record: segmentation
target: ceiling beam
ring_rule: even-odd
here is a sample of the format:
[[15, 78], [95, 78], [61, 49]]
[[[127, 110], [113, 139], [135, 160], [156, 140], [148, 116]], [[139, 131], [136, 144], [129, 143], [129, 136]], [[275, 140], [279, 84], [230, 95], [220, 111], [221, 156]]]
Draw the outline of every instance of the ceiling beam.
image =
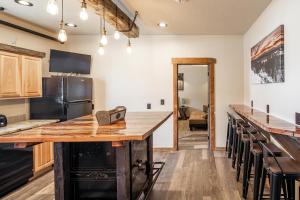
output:
[[[87, 2], [86, 2], [88, 6], [94, 8], [97, 14], [101, 16], [103, 16], [103, 7], [105, 4], [105, 18], [106, 22], [107, 22], [114, 27], [116, 26], [116, 18], [117, 20], [118, 26], [118, 31], [123, 32], [123, 34], [130, 38], [135, 38], [139, 37], [139, 30], [138, 26], [134, 23], [131, 30], [128, 33], [127, 31], [130, 27], [133, 22], [133, 20], [128, 17], [113, 1], [109, 0], [87, 0]], [[116, 11], [117, 13], [117, 18], [116, 17]]]

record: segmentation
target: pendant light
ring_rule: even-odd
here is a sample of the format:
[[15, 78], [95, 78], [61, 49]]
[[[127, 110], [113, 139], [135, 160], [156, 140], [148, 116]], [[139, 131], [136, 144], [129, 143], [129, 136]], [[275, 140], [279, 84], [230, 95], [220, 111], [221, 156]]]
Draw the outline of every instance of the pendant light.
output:
[[46, 9], [49, 14], [53, 15], [57, 15], [58, 13], [58, 6], [56, 0], [48, 0], [47, 7], [47, 9]]
[[98, 50], [98, 52], [101, 56], [105, 54], [105, 50], [103, 45], [100, 43]]
[[119, 40], [120, 38], [120, 34], [118, 30], [118, 14], [117, 16], [118, 11], [118, 7], [116, 5], [116, 11], [115, 20], [116, 22], [114, 35], [114, 39]]
[[128, 38], [128, 42], [127, 49], [126, 50], [128, 54], [131, 54], [132, 52], [132, 48], [130, 38]]
[[105, 0], [103, 0], [103, 22], [104, 26], [103, 24], [102, 35], [100, 41], [103, 46], [106, 46], [108, 42], [107, 34], [105, 24], [106, 23], [105, 20]]
[[104, 46], [101, 41], [102, 37], [102, 20], [100, 15], [100, 43], [98, 49], [99, 56], [100, 54], [101, 56], [105, 54], [105, 51]]
[[62, 43], [67, 41], [67, 36], [66, 32], [64, 28], [64, 24], [63, 17], [64, 19], [63, 10], [63, 0], [62, 1], [62, 16], [60, 25], [59, 29], [61, 30], [59, 30], [58, 39], [61, 43], [62, 41]]
[[82, 1], [82, 2], [80, 14], [80, 19], [84, 21], [88, 20], [87, 5], [85, 0]]

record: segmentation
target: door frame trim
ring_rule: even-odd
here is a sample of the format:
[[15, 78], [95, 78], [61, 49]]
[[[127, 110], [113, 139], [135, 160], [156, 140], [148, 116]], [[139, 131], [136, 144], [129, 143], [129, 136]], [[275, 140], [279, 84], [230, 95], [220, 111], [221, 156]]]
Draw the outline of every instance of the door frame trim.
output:
[[209, 75], [209, 128], [210, 136], [209, 134], [210, 144], [210, 151], [214, 151], [216, 147], [215, 144], [215, 66], [216, 62], [217, 62], [215, 58], [172, 58], [173, 70], [173, 150], [177, 151], [178, 149], [178, 65], [208, 65]]

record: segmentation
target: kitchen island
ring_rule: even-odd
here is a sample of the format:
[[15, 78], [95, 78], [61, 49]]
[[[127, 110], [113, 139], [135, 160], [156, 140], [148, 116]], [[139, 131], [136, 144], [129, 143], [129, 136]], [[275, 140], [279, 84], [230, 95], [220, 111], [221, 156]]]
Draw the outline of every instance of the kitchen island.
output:
[[137, 112], [133, 113], [127, 113], [126, 120], [112, 125], [104, 126], [99, 126], [95, 117], [91, 115], [64, 122], [49, 125], [29, 130], [3, 135], [0, 136], [0, 143], [14, 142], [18, 147], [46, 142], [54, 142], [55, 146], [54, 158], [55, 188], [55, 200], [80, 199], [117, 199], [121, 200], [138, 199], [142, 199], [147, 196], [153, 185], [155, 178], [152, 177], [156, 175], [160, 167], [154, 167], [152, 152], [152, 144], [153, 132], [163, 124], [172, 114], [171, 112]]

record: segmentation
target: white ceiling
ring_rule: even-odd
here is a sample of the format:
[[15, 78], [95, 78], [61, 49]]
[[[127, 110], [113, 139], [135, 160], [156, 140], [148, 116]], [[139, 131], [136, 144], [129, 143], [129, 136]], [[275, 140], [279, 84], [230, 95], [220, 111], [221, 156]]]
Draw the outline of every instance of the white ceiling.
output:
[[[114, 0], [128, 14], [132, 13], [136, 10], [139, 11], [139, 18], [137, 23], [140, 28], [141, 34], [212, 34], [216, 35], [227, 34], [244, 34], [262, 12], [272, 0], [190, 0], [182, 4], [176, 3], [176, 0]], [[55, 16], [50, 15], [46, 11], [47, 0], [29, 0], [35, 5], [32, 7], [27, 7], [16, 4], [13, 0], [0, 1], [0, 6], [4, 7], [6, 13], [28, 21], [53, 31], [57, 31], [60, 20], [60, 14]], [[78, 28], [68, 28], [69, 34], [95, 34], [99, 33], [99, 17], [94, 13], [92, 9], [88, 9], [89, 15], [89, 20], [84, 22], [79, 19], [80, 4], [80, 0], [64, 0], [65, 4], [64, 9], [65, 22], [72, 22], [77, 24]], [[168, 27], [163, 30], [156, 25], [161, 21], [167, 22]], [[62, 0], [58, 0], [60, 6]]]

